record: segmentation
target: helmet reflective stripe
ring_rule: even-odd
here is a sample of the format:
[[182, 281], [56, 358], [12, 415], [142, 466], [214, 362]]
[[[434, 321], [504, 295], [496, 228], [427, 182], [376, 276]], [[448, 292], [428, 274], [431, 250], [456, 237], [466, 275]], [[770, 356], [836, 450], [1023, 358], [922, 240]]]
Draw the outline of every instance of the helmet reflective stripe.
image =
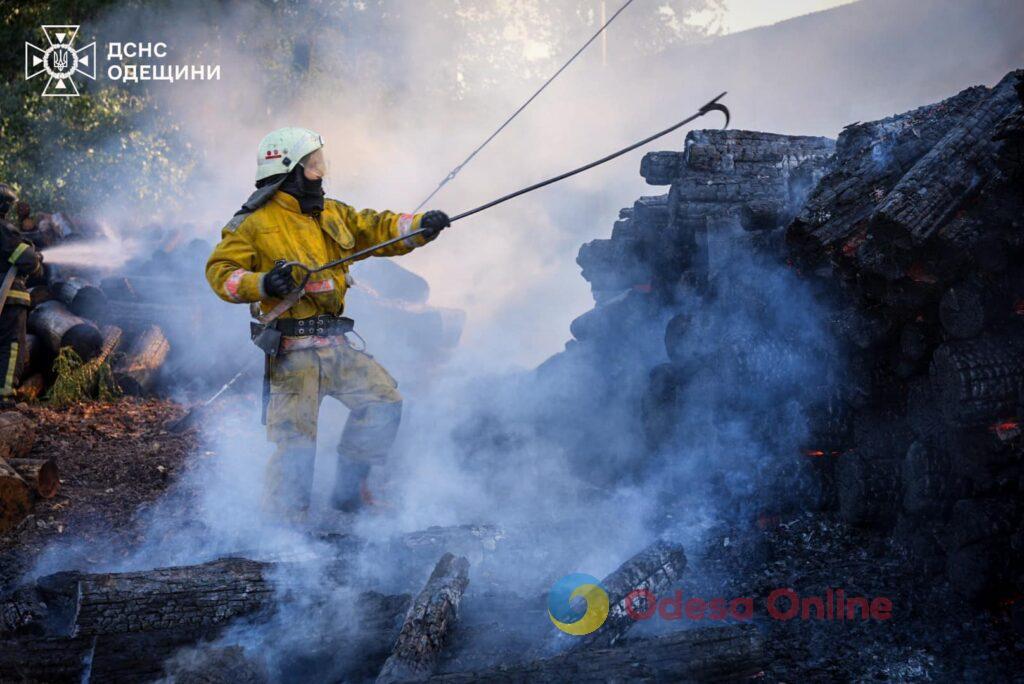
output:
[[296, 127], [284, 127], [271, 132], [260, 141], [257, 153], [256, 181], [278, 174], [289, 172], [301, 158], [324, 146], [322, 137], [317, 133], [308, 129]]

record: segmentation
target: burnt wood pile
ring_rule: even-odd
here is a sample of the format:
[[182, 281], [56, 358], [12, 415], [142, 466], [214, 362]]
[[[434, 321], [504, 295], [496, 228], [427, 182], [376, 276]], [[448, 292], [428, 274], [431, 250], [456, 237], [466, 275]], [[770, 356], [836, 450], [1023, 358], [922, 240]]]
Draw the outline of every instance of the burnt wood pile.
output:
[[[62, 572], [30, 581], [0, 599], [0, 681], [150, 681], [166, 675], [175, 681], [273, 681], [273, 669], [285, 668], [292, 676], [319, 679], [327, 672], [343, 681], [545, 681], [577, 676], [586, 682], [639, 675], [654, 682], [679, 677], [704, 681], [732, 681], [756, 676], [764, 667], [764, 647], [758, 629], [751, 625], [685, 631], [649, 639], [629, 639], [627, 632], [636, 622], [625, 617], [625, 600], [641, 612], [648, 608], [638, 589], [661, 595], [681, 579], [687, 562], [680, 545], [659, 541], [641, 550], [603, 580], [612, 607], [608, 622], [588, 639], [572, 641], [553, 658], [548, 645], [554, 629], [543, 614], [529, 609], [545, 597], [520, 598], [513, 610], [536, 617], [529, 649], [480, 653], [471, 639], [477, 631], [460, 620], [470, 576], [469, 560], [444, 552], [416, 594], [384, 594], [363, 589], [354, 552], [370, 542], [349, 539], [324, 556], [296, 561], [268, 561], [229, 557], [197, 565], [111, 573]], [[400, 552], [415, 535], [405, 535], [381, 547], [414, 577], [424, 568], [416, 553]], [[479, 538], [463, 528], [434, 529], [429, 534], [476, 544]], [[250, 635], [261, 630], [276, 647], [274, 659], [251, 646]], [[340, 612], [322, 624], [312, 610], [322, 611], [337, 594], [353, 596], [334, 608]]]
[[1022, 584], [1021, 488], [1024, 483], [1021, 431], [1024, 367], [1024, 175], [1020, 145], [1024, 134], [1024, 70], [1011, 73], [992, 88], [973, 87], [941, 102], [878, 121], [852, 124], [839, 135], [835, 158], [786, 234], [795, 265], [804, 276], [833, 289], [836, 305], [834, 330], [851, 362], [841, 395], [821, 416], [808, 453], [821, 460], [834, 488], [830, 502], [848, 522], [887, 532], [921, 572], [946, 578], [965, 598], [993, 602], [1019, 594]]
[[[540, 381], [552, 384], [554, 393], [566, 393], [566, 385], [579, 389], [565, 400], [575, 409], [556, 421], [549, 437], [565, 442], [565, 434], [585, 433], [587, 440], [573, 439], [566, 445], [570, 454], [579, 454], [581, 467], [595, 460], [623, 466], [621, 471], [601, 469], [609, 482], [627, 477], [645, 462], [645, 452], [656, 452], [670, 446], [678, 417], [680, 389], [693, 374], [695, 356], [682, 339], [695, 327], [691, 317], [679, 304], [687, 293], [713, 297], [719, 286], [719, 274], [735, 248], [779, 259], [787, 223], [799, 210], [809, 190], [821, 178], [835, 142], [823, 137], [794, 136], [739, 130], [697, 130], [687, 134], [684, 151], [653, 151], [643, 157], [640, 173], [650, 185], [670, 186], [665, 194], [640, 198], [632, 207], [622, 209], [609, 238], [593, 240], [580, 248], [577, 261], [591, 287], [596, 306], [573, 321], [566, 350], [545, 362], [538, 370]], [[623, 454], [635, 454], [634, 460], [623, 462]], [[566, 430], [580, 421], [581, 414], [586, 425]]]
[[[644, 157], [640, 172], [650, 184], [671, 186], [667, 194], [642, 198], [622, 212], [609, 237], [582, 246], [578, 259], [597, 306], [573, 321], [567, 349], [541, 365], [536, 376], [574, 409], [553, 417], [550, 434], [579, 456], [580, 474], [591, 478], [595, 459], [609, 482], [623, 480], [671, 449], [680, 423], [681, 391], [702, 372], [730, 378], [734, 408], [747, 400], [743, 387], [786, 386], [787, 358], [800, 339], [724, 339], [705, 348], [692, 344], [702, 313], [679, 307], [685, 292], [697, 292], [703, 307], [732, 300], [738, 308], [757, 309], [765, 297], [754, 288], [732, 291], [719, 275], [740, 253], [768, 258], [801, 279], [828, 315], [828, 332], [838, 346], [839, 378], [823, 379], [818, 398], [797, 387], [781, 398], [799, 401], [812, 426], [811, 435], [787, 467], [763, 482], [764, 495], [804, 501], [803, 507], [835, 512], [847, 522], [876, 531], [934, 579], [948, 579], [967, 600], [996, 601], [1021, 594], [1022, 519], [1024, 386], [1024, 121], [1022, 72], [1017, 70], [992, 87], [974, 86], [945, 100], [881, 120], [847, 125], [836, 141], [742, 131], [696, 131], [688, 134], [683, 152], [652, 152]], [[751, 407], [764, 425], [773, 423], [772, 407]], [[752, 344], [765, 359], [748, 358]]]

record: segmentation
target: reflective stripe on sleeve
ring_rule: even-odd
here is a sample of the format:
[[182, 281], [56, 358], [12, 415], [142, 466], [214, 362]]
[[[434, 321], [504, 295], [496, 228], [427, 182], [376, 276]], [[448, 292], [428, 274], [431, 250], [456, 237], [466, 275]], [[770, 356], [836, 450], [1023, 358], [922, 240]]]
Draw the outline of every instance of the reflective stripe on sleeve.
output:
[[[415, 214], [400, 214], [398, 220], [397, 225], [398, 231], [400, 235], [407, 236], [412, 232], [415, 219]], [[404, 243], [411, 247], [417, 247], [418, 245], [414, 237], [406, 237]]]
[[13, 250], [9, 258], [9, 263], [15, 264], [24, 252], [31, 246], [26, 243], [19, 243], [17, 247]]
[[235, 302], [241, 302], [242, 299], [239, 293], [243, 277], [250, 272], [243, 269], [238, 269], [231, 273], [224, 283], [224, 291], [228, 298]]

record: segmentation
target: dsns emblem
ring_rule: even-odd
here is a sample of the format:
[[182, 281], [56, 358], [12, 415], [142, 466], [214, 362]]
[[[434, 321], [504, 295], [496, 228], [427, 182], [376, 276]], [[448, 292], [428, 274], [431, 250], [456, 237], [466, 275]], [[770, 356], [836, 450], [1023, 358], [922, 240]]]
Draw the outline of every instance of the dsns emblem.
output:
[[79, 95], [78, 89], [73, 76], [79, 74], [95, 81], [96, 74], [96, 46], [95, 41], [78, 50], [72, 46], [80, 26], [74, 25], [45, 25], [41, 27], [48, 44], [42, 48], [26, 41], [25, 46], [25, 79], [29, 80], [43, 74], [48, 77], [42, 95], [46, 97], [71, 97]]
[[[569, 634], [580, 636], [593, 632], [602, 626], [608, 617], [609, 609], [609, 597], [597, 578], [584, 573], [572, 573], [558, 580], [552, 587], [548, 594], [548, 608], [549, 618], [558, 629]], [[576, 598], [582, 598], [585, 602], [585, 610], [573, 605]]]

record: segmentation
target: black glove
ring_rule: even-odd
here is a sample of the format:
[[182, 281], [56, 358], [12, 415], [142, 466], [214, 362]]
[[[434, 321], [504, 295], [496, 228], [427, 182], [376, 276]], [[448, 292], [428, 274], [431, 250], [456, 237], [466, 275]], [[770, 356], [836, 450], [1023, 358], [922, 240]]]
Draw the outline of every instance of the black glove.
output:
[[280, 298], [285, 296], [295, 289], [296, 284], [293, 279], [291, 273], [291, 268], [279, 263], [273, 269], [262, 276], [262, 289], [270, 297]]
[[421, 221], [420, 227], [424, 230], [423, 236], [429, 241], [433, 240], [439, 235], [442, 230], [450, 225], [450, 219], [444, 212], [437, 210], [432, 210], [425, 213]]

